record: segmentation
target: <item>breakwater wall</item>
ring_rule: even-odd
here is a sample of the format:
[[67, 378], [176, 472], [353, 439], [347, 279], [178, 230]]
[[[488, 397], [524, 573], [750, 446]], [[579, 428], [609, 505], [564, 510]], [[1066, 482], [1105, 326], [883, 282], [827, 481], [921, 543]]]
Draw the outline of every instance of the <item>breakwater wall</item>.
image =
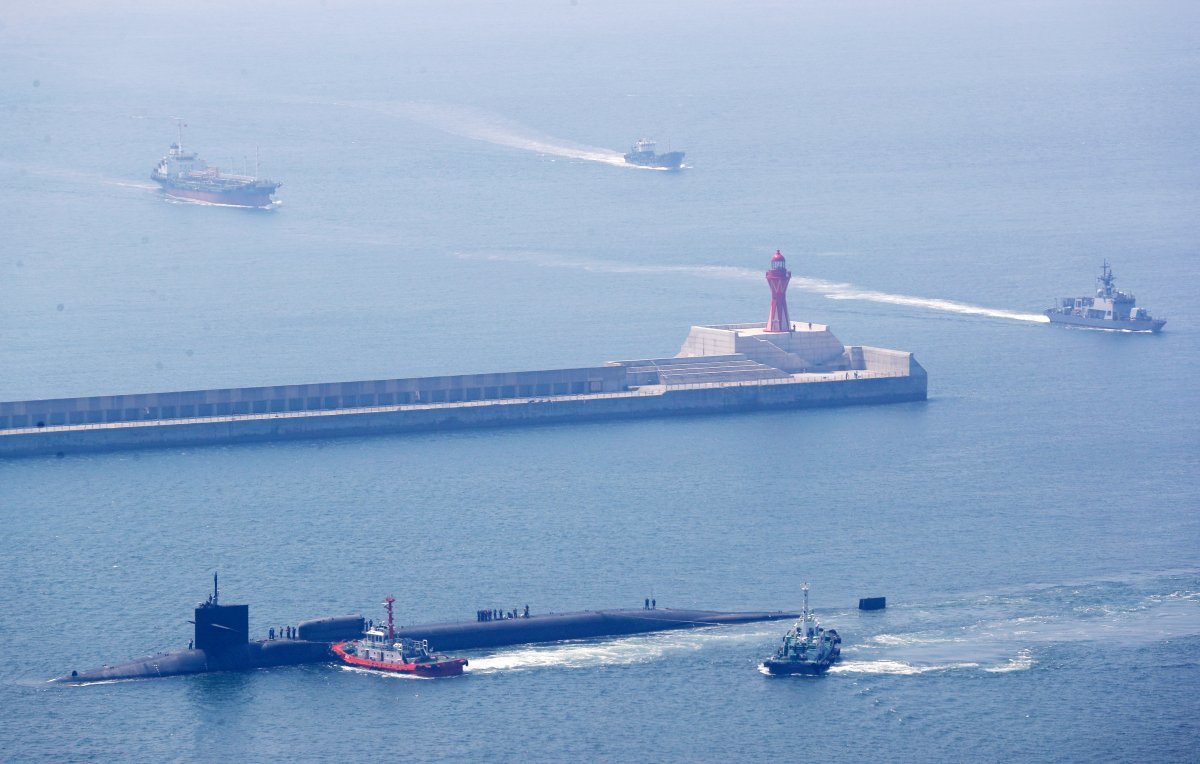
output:
[[[842, 406], [924, 400], [927, 394], [927, 374], [910, 353], [874, 348], [849, 348], [861, 369], [746, 381], [630, 386], [625, 384], [627, 367], [619, 365], [581, 369], [439, 378], [440, 388], [428, 382], [420, 402], [380, 404], [382, 392], [361, 392], [370, 385], [422, 387], [416, 379], [267, 388], [254, 388], [150, 394], [143, 407], [110, 405], [143, 396], [114, 396], [55, 400], [56, 410], [45, 401], [2, 403], [10, 426], [0, 430], [0, 457], [51, 456], [116, 449], [165, 448], [296, 439], [361, 436], [490, 427], [537, 425], [654, 416], [713, 414], [766, 409]], [[318, 400], [324, 407], [335, 395], [300, 395], [318, 387], [330, 390], [352, 384], [354, 393], [342, 392], [335, 407], [291, 410], [297, 401]], [[43, 415], [40, 424], [11, 427], [15, 413]], [[211, 415], [182, 416], [183, 406], [213, 405]], [[110, 421], [86, 421], [86, 416], [117, 416], [123, 417]], [[231, 413], [217, 415], [219, 399], [225, 399]], [[490, 385], [463, 385], [462, 380], [495, 381]], [[125, 415], [148, 416], [147, 408], [155, 418], [136, 419]], [[85, 411], [85, 421], [69, 423]], [[278, 391], [295, 391], [297, 395], [281, 396]], [[425, 402], [424, 395], [443, 399]]]

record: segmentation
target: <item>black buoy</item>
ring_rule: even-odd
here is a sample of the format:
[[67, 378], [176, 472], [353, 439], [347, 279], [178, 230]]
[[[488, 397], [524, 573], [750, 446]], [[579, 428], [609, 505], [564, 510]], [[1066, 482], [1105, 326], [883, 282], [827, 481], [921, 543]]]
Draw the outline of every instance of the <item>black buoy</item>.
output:
[[886, 597], [873, 597], [869, 598], [860, 598], [859, 603], [859, 610], [881, 610], [886, 608]]

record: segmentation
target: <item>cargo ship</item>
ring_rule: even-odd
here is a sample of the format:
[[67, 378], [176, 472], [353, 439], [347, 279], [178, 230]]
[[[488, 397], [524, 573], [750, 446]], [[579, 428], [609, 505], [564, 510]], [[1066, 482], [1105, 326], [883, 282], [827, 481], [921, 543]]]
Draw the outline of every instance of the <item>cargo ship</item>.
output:
[[661, 169], [676, 170], [680, 169], [685, 152], [670, 152], [663, 154], [657, 154], [655, 141], [643, 138], [636, 142], [628, 153], [624, 154], [624, 158], [627, 163], [640, 166]]
[[361, 639], [336, 643], [331, 648], [334, 654], [344, 663], [356, 667], [428, 678], [457, 676], [462, 674], [468, 660], [460, 658], [452, 658], [430, 652], [428, 640], [397, 638], [394, 627], [393, 614], [394, 597], [389, 595], [385, 600], [387, 616], [387, 626], [373, 626], [367, 630]]
[[1153, 318], [1146, 309], [1136, 307], [1136, 297], [1114, 287], [1115, 278], [1106, 259], [1102, 265], [1101, 273], [1097, 278], [1098, 286], [1094, 297], [1068, 297], [1057, 300], [1055, 306], [1044, 312], [1052, 324], [1057, 324], [1113, 331], [1147, 332], [1158, 333], [1167, 321]]
[[763, 666], [770, 675], [823, 675], [840, 657], [841, 639], [836, 630], [822, 628], [815, 615], [808, 607], [808, 583], [802, 586], [803, 596], [803, 609], [800, 618], [785, 635], [781, 645], [773, 656], [764, 660]]
[[257, 177], [257, 159], [254, 176], [222, 172], [218, 167], [209, 165], [193, 151], [183, 148], [182, 126], [180, 122], [178, 141], [171, 144], [167, 153], [153, 170], [150, 177], [161, 186], [166, 196], [190, 201], [237, 207], [258, 208], [271, 208], [274, 203], [272, 196], [282, 183]]

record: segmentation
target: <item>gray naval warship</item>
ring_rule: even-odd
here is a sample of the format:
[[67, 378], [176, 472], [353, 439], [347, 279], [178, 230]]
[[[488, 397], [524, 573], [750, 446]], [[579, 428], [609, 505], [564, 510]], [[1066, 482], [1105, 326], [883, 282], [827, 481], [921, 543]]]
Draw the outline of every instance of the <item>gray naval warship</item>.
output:
[[822, 628], [808, 605], [808, 584], [804, 583], [802, 587], [804, 602], [800, 618], [785, 635], [780, 646], [774, 655], [764, 660], [763, 666], [770, 675], [823, 675], [834, 662], [840, 658], [841, 639], [836, 630]]
[[1094, 297], [1067, 297], [1057, 300], [1055, 306], [1044, 312], [1052, 324], [1058, 324], [1114, 331], [1159, 332], [1166, 323], [1164, 319], [1154, 319], [1146, 309], [1136, 307], [1136, 298], [1132, 294], [1124, 292], [1114, 287], [1115, 278], [1106, 259], [1097, 278], [1098, 286]]

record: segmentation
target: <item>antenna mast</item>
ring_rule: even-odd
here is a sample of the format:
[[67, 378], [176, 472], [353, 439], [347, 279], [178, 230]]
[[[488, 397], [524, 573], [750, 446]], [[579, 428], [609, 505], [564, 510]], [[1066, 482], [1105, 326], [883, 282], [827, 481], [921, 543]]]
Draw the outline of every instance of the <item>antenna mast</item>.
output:
[[394, 639], [393, 604], [395, 600], [393, 596], [389, 595], [385, 598], [385, 606], [387, 611], [388, 621], [388, 641], [393, 643]]
[[806, 581], [802, 584], [803, 600], [803, 614], [802, 619], [804, 623], [804, 638], [807, 643], [809, 635], [809, 608], [808, 599], [809, 587]]
[[214, 590], [212, 600], [212, 604], [217, 607], [218, 604], [219, 591], [218, 586], [218, 573], [214, 570]]

